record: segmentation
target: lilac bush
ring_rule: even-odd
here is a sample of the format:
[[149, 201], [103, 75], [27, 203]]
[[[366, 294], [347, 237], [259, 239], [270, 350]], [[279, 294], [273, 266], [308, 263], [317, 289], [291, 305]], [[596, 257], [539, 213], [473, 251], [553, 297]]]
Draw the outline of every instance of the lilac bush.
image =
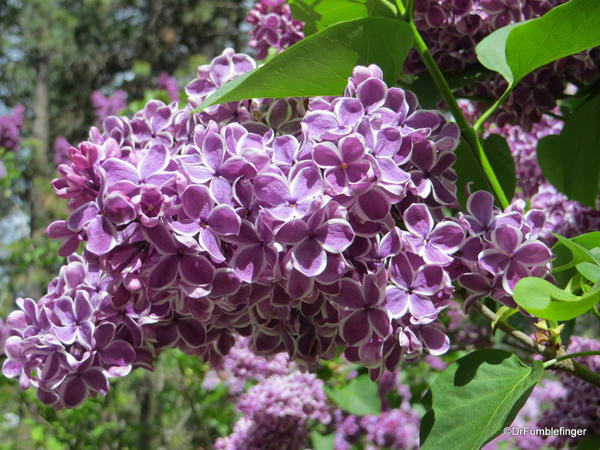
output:
[[125, 109], [127, 105], [127, 94], [124, 90], [118, 89], [113, 94], [106, 96], [101, 91], [95, 91], [92, 93], [90, 98], [91, 104], [94, 110], [94, 114], [98, 123], [100, 123], [107, 117], [116, 115], [121, 111]]

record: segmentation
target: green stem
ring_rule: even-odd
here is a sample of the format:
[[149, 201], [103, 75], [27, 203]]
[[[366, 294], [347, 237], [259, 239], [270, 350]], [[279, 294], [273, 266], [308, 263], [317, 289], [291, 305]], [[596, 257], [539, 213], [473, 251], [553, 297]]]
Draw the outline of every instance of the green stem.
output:
[[501, 104], [503, 104], [510, 94], [513, 88], [510, 85], [504, 92], [501, 96], [491, 107], [486, 110], [476, 122], [473, 127], [475, 133], [479, 134], [483, 126], [485, 121], [496, 111]]
[[579, 357], [591, 356], [600, 355], [600, 351], [588, 351], [584, 352], [578, 352], [561, 356], [544, 362], [544, 368], [548, 368], [561, 361], [562, 361]]
[[404, 16], [406, 21], [408, 22], [414, 20], [414, 0], [407, 0], [407, 4], [406, 9]]
[[[510, 205], [503, 190], [485, 153], [477, 135], [466, 119], [455, 98], [443, 74], [434, 59], [416, 27], [415, 23], [411, 19], [408, 23], [413, 35], [415, 42], [415, 47], [428, 70], [442, 96], [447, 103], [453, 115], [462, 134], [463, 139], [477, 163], [481, 172], [483, 173], [488, 184], [503, 209]], [[397, 0], [398, 9], [404, 14], [407, 12], [400, 0]]]

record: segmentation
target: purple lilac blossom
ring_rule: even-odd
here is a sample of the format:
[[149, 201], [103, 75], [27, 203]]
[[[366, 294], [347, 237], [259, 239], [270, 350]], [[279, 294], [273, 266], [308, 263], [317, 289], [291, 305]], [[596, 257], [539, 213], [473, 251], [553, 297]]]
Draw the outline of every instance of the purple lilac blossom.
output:
[[296, 372], [286, 375], [274, 375], [261, 382], [242, 395], [236, 407], [244, 416], [235, 424], [233, 433], [227, 437], [218, 439], [214, 447], [221, 450], [264, 449], [274, 449], [299, 450], [305, 448], [309, 432], [309, 425], [315, 421], [327, 425], [331, 420], [330, 409], [323, 387], [323, 381], [312, 374]]
[[530, 276], [546, 277], [549, 273], [550, 263], [553, 257], [549, 248], [537, 238], [543, 229], [545, 217], [543, 211], [533, 209], [524, 213], [524, 200], [516, 200], [503, 212], [495, 208], [491, 193], [483, 191], [477, 191], [469, 197], [467, 204], [467, 214], [460, 213], [458, 220], [464, 227], [467, 237], [459, 251], [460, 256], [455, 259], [455, 269], [461, 273], [458, 278], [461, 285], [471, 293], [463, 305], [467, 311], [472, 302], [480, 298], [491, 296], [495, 300], [499, 301], [510, 307], [517, 307], [512, 297], [512, 291], [517, 282], [522, 278]]
[[256, 51], [256, 60], [262, 60], [266, 58], [270, 49], [274, 49], [278, 53], [304, 38], [303, 27], [304, 29], [304, 23], [293, 18], [290, 7], [285, 0], [258, 0], [248, 13], [246, 21], [253, 26], [251, 33], [251, 39], [248, 45]]
[[121, 111], [127, 107], [127, 93], [123, 90], [119, 89], [109, 96], [106, 96], [99, 91], [95, 91], [92, 93], [90, 98], [91, 102], [97, 122], [100, 123], [107, 117], [116, 115]]
[[64, 136], [59, 136], [55, 139], [53, 149], [54, 147], [54, 162], [57, 167], [62, 164], [68, 164], [70, 160], [69, 157], [69, 152], [72, 146]]
[[10, 114], [0, 117], [0, 148], [4, 148], [9, 151], [18, 151], [20, 147], [21, 135], [21, 131], [23, 127], [25, 108], [23, 105], [16, 105], [13, 109]]
[[[527, 237], [530, 226], [522, 211], [510, 211], [496, 217], [491, 204], [470, 208], [471, 216], [458, 220], [443, 218], [442, 208], [456, 206], [456, 174], [452, 168], [460, 131], [439, 112], [420, 109], [414, 93], [386, 86], [378, 66], [355, 67], [343, 96], [308, 100], [295, 135], [267, 128], [255, 131], [254, 123], [266, 125], [256, 101], [234, 104], [223, 117], [219, 109], [193, 113], [193, 108], [220, 85], [256, 66], [250, 57], [228, 50], [198, 71], [200, 77], [187, 86], [191, 104], [181, 107], [152, 100], [131, 118], [106, 116], [100, 129], [92, 127], [88, 140], [69, 150], [70, 163], [59, 165], [60, 177], [52, 182], [58, 197], [69, 199], [70, 217], [49, 224], [48, 235], [64, 240], [59, 253], [67, 257], [83, 246], [81, 257], [101, 281], [101, 306], [112, 311], [99, 319], [91, 294], [72, 292], [69, 300], [23, 300], [29, 319], [11, 322], [11, 349], [6, 374], [38, 389], [42, 400], [60, 407], [75, 405], [88, 394], [107, 392], [107, 383], [87, 386], [84, 374], [113, 370], [88, 359], [94, 349], [101, 353], [111, 341], [93, 336], [102, 319], [112, 323], [119, 338], [136, 350], [133, 359], [122, 360], [123, 365], [148, 367], [159, 351], [175, 347], [217, 365], [235, 344], [235, 335], [247, 336], [254, 353], [267, 356], [285, 352], [301, 367], [333, 356], [341, 344], [348, 360], [368, 367], [373, 380], [397, 368], [402, 361], [445, 353], [451, 345], [437, 316], [451, 303], [454, 281], [464, 272], [482, 271], [486, 282], [497, 280], [501, 289], [511, 288], [518, 275], [545, 273], [549, 251]], [[42, 339], [50, 354], [74, 351], [85, 364], [71, 363], [68, 357], [52, 356], [51, 372], [28, 370], [43, 363], [29, 344]], [[499, 246], [495, 234], [500, 225], [514, 226], [515, 249]], [[485, 268], [463, 239], [467, 233], [472, 244], [485, 239]], [[254, 121], [228, 114], [237, 109], [252, 112]], [[519, 248], [515, 262], [509, 254]], [[75, 398], [66, 386], [77, 388]]]
[[159, 74], [157, 82], [157, 87], [167, 92], [168, 97], [171, 102], [179, 100], [180, 88], [179, 84], [176, 78], [171, 76], [165, 72]]

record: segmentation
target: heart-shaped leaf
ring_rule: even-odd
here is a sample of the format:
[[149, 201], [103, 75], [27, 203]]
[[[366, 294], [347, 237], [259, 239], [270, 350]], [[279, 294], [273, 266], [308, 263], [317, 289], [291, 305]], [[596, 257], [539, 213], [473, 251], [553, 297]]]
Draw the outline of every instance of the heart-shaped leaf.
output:
[[392, 4], [385, 0], [357, 0], [353, 1], [343, 0], [290, 0], [289, 3], [292, 10], [293, 18], [303, 21], [305, 25], [303, 30], [306, 36], [311, 35], [318, 31], [340, 22], [367, 17], [382, 17], [393, 18], [396, 13], [396, 9]]
[[539, 361], [535, 361], [532, 367], [525, 365], [515, 354], [501, 350], [490, 349], [475, 351], [457, 360], [445, 369], [432, 384], [425, 398], [429, 410], [421, 422], [421, 449], [460, 450], [477, 450], [498, 435], [504, 427], [510, 425], [530, 394], [532, 389], [539, 380], [543, 371], [543, 364]]
[[517, 304], [530, 313], [542, 319], [566, 321], [582, 315], [588, 311], [600, 301], [600, 290], [594, 291], [581, 297], [565, 291], [543, 279], [535, 277], [527, 277], [520, 280], [514, 288], [514, 298]]
[[530, 72], [548, 63], [569, 55], [600, 45], [600, 3], [596, 0], [572, 0], [553, 9], [540, 18], [504, 27], [490, 34], [477, 45], [476, 50], [479, 61], [485, 66], [501, 74], [513, 86]]
[[382, 18], [364, 18], [336, 24], [302, 40], [256, 69], [223, 85], [200, 105], [200, 109], [216, 104], [253, 98], [275, 98], [338, 95], [342, 94], [353, 69], [357, 65], [377, 64], [382, 70], [387, 83], [392, 84], [400, 73], [405, 58], [412, 44], [412, 36], [408, 24], [401, 21]]

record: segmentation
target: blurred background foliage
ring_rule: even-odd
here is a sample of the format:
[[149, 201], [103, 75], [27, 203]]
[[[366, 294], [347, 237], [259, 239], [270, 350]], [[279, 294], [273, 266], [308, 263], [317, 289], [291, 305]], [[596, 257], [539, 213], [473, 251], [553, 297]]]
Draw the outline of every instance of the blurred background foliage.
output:
[[[119, 89], [126, 91], [129, 104], [125, 113], [133, 114], [150, 98], [168, 99], [167, 94], [156, 90], [158, 75], [164, 72], [176, 78], [182, 87], [195, 76], [196, 67], [207, 62], [226, 47], [245, 48], [246, 33], [240, 33], [248, 2], [235, 0], [0, 0], [0, 116], [18, 104], [25, 105], [26, 113], [20, 151], [3, 152], [0, 156], [7, 173], [0, 180], [0, 319], [14, 308], [14, 299], [19, 296], [40, 297], [64, 260], [56, 254], [60, 243], [46, 237], [44, 229], [50, 221], [66, 217], [66, 202], [56, 197], [49, 182], [56, 176], [53, 141], [61, 135], [74, 144], [85, 139], [95, 119], [89, 97], [96, 90], [108, 95]], [[57, 412], [40, 404], [32, 390], [20, 391], [14, 381], [0, 376], [0, 449], [125, 448], [210, 448], [217, 437], [228, 434], [236, 416], [225, 386], [208, 392], [201, 387], [201, 381], [208, 368], [204, 362], [176, 351], [162, 354], [154, 372], [137, 371], [116, 385], [110, 396], [91, 400], [75, 410]]]

